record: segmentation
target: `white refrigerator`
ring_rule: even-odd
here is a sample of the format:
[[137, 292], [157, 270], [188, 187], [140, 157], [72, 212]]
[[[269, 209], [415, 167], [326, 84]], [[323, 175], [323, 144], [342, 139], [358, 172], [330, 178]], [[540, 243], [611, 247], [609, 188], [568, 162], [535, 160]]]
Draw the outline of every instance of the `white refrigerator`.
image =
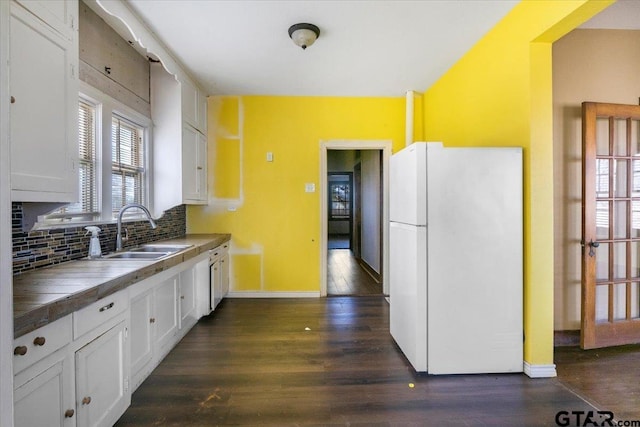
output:
[[416, 371], [440, 374], [523, 372], [523, 192], [521, 148], [448, 148], [439, 143], [416, 142], [390, 158], [390, 330], [394, 339]]

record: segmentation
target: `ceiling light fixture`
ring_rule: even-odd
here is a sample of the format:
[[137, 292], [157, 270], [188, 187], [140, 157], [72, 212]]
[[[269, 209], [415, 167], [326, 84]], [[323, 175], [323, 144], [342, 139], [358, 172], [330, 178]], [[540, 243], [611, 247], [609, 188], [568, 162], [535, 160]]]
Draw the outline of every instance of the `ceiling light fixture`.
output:
[[288, 31], [290, 37], [298, 47], [299, 45], [303, 50], [312, 45], [319, 36], [320, 34], [320, 29], [316, 26], [312, 24], [306, 23], [298, 23], [290, 27]]

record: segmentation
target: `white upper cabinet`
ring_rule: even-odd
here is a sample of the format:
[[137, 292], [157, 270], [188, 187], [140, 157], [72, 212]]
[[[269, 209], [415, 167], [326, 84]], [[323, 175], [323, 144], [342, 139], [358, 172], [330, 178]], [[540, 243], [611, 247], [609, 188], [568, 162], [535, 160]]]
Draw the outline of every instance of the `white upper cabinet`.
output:
[[207, 141], [206, 134], [193, 124], [198, 118], [198, 111], [205, 110], [201, 114], [206, 119], [206, 100], [204, 106], [198, 107], [199, 91], [191, 84], [184, 85], [178, 81], [174, 75], [168, 73], [160, 63], [151, 64], [151, 112], [154, 125], [153, 137], [154, 163], [154, 209], [157, 216], [164, 211], [179, 204], [204, 204], [208, 203], [207, 182]]
[[185, 78], [181, 80], [182, 116], [184, 121], [203, 134], [206, 134], [207, 106], [206, 96], [189, 80]]
[[182, 165], [183, 177], [182, 181], [183, 187], [183, 202], [193, 204], [200, 204], [207, 201], [207, 187], [206, 183], [207, 175], [207, 139], [197, 130], [188, 125], [184, 125], [182, 137], [183, 149]]
[[71, 0], [15, 0], [21, 5], [65, 37], [70, 40], [76, 38], [76, 34], [78, 19], [78, 2]]
[[29, 1], [11, 2], [10, 33], [9, 87], [11, 96], [10, 124], [12, 200], [32, 202], [75, 202], [78, 196], [77, 148], [78, 84], [78, 45], [77, 30], [78, 2], [71, 0], [59, 1]]

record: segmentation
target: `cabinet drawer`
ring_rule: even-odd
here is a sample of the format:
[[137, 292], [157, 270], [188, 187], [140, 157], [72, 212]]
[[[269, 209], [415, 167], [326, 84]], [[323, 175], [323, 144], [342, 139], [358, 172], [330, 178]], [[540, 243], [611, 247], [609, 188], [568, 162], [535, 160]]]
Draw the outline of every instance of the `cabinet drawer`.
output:
[[128, 292], [122, 291], [101, 299], [90, 305], [80, 310], [73, 313], [73, 338], [77, 339], [86, 333], [97, 327], [127, 310], [128, 306]]
[[228, 244], [228, 242], [209, 250], [209, 254], [211, 261], [215, 261], [219, 259], [228, 253], [229, 242]]
[[72, 315], [69, 315], [14, 340], [14, 355], [13, 362], [14, 374], [23, 370], [71, 342], [72, 338]]

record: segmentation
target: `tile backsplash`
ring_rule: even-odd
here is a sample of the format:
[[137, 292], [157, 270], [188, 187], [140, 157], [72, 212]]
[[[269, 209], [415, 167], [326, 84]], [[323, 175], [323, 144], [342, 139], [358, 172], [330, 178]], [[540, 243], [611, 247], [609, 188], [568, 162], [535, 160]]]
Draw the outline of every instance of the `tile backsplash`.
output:
[[[23, 232], [22, 228], [23, 212], [21, 203], [13, 202], [12, 208], [13, 273], [17, 274], [22, 272], [86, 257], [88, 253], [90, 236], [84, 226], [80, 226]], [[158, 227], [152, 230], [147, 220], [123, 223], [123, 228], [128, 228], [129, 240], [122, 246], [131, 247], [154, 241], [185, 236], [186, 230], [186, 205], [180, 205], [165, 212], [161, 218], [156, 220]], [[116, 223], [96, 224], [101, 230], [99, 237], [103, 254], [114, 251], [117, 229]]]

